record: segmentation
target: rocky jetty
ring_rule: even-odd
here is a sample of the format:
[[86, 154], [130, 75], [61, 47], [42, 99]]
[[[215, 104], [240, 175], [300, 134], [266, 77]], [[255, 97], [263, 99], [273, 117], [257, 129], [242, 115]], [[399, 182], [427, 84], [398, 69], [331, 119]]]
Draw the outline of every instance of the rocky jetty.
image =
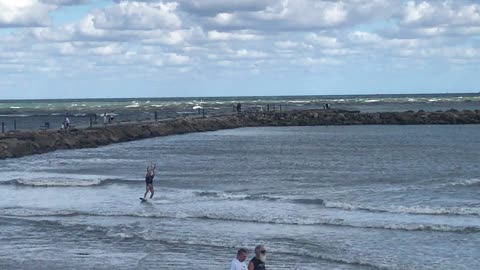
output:
[[84, 129], [36, 131], [22, 132], [11, 132], [0, 134], [0, 159], [19, 157], [28, 155], [44, 153], [61, 149], [75, 149], [96, 147], [109, 144], [168, 135], [210, 131], [243, 127], [268, 126], [306, 126], [329, 125], [410, 125], [459, 124], [480, 124], [480, 110], [470, 111], [461, 111], [451, 110], [444, 112], [428, 112], [422, 111], [367, 113], [337, 110], [308, 110], [306, 111], [272, 112], [259, 112], [217, 117], [176, 119], [161, 122], [137, 123], [124, 123], [102, 127], [88, 128]]

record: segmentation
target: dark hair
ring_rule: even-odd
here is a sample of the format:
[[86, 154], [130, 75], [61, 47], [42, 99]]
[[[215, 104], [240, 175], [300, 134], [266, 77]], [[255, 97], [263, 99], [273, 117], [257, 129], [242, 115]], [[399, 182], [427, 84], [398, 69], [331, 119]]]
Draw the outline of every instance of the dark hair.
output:
[[241, 255], [243, 253], [248, 253], [248, 251], [246, 249], [242, 248], [241, 248], [237, 251], [237, 255]]

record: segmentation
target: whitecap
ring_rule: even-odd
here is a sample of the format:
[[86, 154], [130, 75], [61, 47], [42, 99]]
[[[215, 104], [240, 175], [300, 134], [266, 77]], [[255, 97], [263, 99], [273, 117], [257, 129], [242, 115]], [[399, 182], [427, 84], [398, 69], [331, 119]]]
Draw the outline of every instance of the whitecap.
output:
[[405, 214], [428, 215], [480, 215], [480, 208], [472, 207], [442, 207], [420, 206], [386, 206], [376, 207], [354, 204], [339, 202], [332, 202], [324, 201], [324, 206], [328, 208], [335, 208], [352, 211], [353, 210], [358, 210], [374, 212], [379, 212], [400, 213]]

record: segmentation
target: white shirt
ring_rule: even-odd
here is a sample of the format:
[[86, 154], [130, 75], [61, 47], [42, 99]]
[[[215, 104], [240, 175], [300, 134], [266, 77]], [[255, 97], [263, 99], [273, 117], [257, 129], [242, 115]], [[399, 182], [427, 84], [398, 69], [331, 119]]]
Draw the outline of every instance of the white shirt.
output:
[[241, 262], [236, 258], [234, 258], [231, 263], [230, 266], [230, 270], [247, 270], [247, 264], [246, 266], [245, 262]]

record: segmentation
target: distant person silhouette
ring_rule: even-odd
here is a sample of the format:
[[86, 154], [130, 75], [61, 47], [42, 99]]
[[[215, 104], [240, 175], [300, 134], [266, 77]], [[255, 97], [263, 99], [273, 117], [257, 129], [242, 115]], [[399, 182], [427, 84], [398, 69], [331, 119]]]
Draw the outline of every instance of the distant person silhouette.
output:
[[146, 183], [146, 190], [144, 195], [144, 199], [145, 199], [149, 191], [151, 193], [150, 198], [151, 199], [152, 199], [154, 195], [153, 180], [153, 179], [155, 175], [156, 164], [153, 164], [147, 167], [147, 171], [145, 179]]
[[108, 114], [104, 113], [103, 118], [103, 123], [105, 127], [107, 125], [109, 121], [108, 120], [107, 115]]
[[69, 129], [70, 127], [70, 123], [71, 125], [70, 119], [67, 117], [65, 117], [64, 120], [64, 127], [65, 129]]

